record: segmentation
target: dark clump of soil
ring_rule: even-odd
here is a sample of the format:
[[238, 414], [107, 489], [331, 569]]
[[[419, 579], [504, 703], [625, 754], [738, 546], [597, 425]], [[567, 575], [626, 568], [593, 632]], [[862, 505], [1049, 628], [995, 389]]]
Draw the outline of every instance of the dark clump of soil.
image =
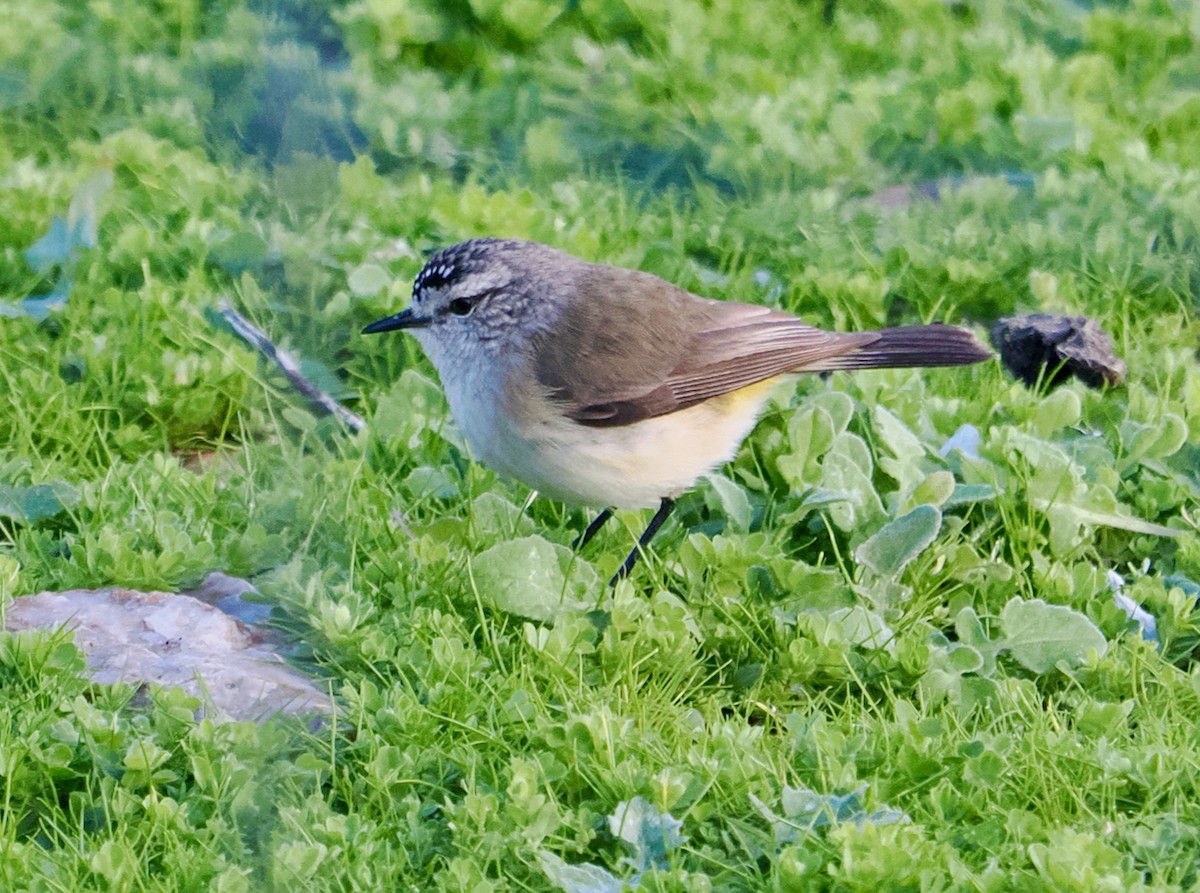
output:
[[1075, 376], [1090, 387], [1115, 386], [1122, 384], [1126, 376], [1126, 363], [1114, 354], [1111, 337], [1092, 319], [1040, 313], [1001, 319], [995, 323], [990, 332], [991, 343], [999, 352], [1003, 363], [1012, 373], [1030, 386], [1054, 387]]

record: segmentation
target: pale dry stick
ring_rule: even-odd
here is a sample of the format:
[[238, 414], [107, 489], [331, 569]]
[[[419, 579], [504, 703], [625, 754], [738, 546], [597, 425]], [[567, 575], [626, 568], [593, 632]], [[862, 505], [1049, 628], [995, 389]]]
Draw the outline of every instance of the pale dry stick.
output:
[[366, 427], [365, 419], [344, 406], [331, 396], [317, 387], [302, 374], [298, 362], [293, 356], [277, 347], [264, 332], [255, 326], [237, 311], [225, 297], [218, 303], [218, 311], [239, 337], [246, 341], [277, 367], [293, 387], [323, 413], [333, 415], [347, 427], [357, 433]]

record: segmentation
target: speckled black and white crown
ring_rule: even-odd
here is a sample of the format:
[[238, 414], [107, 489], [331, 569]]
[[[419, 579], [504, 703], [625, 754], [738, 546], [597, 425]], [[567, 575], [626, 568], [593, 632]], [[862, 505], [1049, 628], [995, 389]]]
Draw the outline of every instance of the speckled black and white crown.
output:
[[488, 265], [495, 248], [503, 244], [505, 240], [490, 238], [479, 238], [462, 242], [443, 249], [434, 254], [418, 274], [413, 285], [414, 297], [428, 289], [441, 288], [456, 281], [473, 272], [478, 272]]

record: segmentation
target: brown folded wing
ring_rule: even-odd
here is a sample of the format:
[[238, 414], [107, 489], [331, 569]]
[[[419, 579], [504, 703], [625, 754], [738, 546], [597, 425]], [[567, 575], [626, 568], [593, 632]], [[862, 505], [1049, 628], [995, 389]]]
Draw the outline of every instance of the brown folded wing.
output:
[[537, 379], [562, 406], [565, 415], [587, 426], [620, 426], [676, 411], [783, 374], [843, 367], [835, 360], [879, 340], [879, 333], [830, 333], [805, 324], [795, 317], [766, 307], [702, 299], [649, 275], [593, 265], [579, 284], [579, 293], [559, 318], [554, 337], [536, 339], [535, 359]]

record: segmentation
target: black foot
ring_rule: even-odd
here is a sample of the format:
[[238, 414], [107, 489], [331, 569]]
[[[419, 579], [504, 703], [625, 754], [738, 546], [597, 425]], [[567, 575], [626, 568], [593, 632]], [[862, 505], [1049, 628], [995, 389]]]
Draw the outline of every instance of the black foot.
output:
[[649, 543], [673, 510], [675, 503], [673, 499], [665, 497], [661, 500], [660, 505], [645, 530], [639, 538], [638, 542], [609, 582], [609, 586], [615, 586], [617, 582], [627, 576], [637, 561], [642, 551]]

